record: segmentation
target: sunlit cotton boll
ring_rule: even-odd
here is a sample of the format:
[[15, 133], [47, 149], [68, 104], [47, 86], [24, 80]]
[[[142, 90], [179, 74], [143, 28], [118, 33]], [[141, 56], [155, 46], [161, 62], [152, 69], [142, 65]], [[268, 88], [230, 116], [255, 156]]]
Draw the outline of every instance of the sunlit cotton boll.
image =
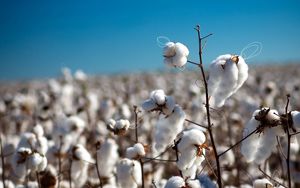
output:
[[107, 126], [108, 130], [112, 131], [114, 134], [119, 135], [124, 135], [130, 126], [130, 122], [128, 120], [122, 119], [116, 121], [112, 119], [110, 119], [107, 124]]
[[265, 179], [258, 179], [253, 182], [253, 188], [272, 188], [273, 186], [273, 185], [268, 179], [264, 178]]
[[47, 158], [43, 155], [36, 152], [34, 153], [28, 157], [28, 163], [27, 165], [28, 169], [29, 169], [34, 172], [39, 172], [44, 171], [47, 166]]
[[91, 164], [92, 160], [92, 159], [88, 151], [81, 145], [77, 144], [77, 145], [73, 147], [72, 152], [72, 159], [71, 174], [72, 180], [78, 187], [82, 187], [86, 181], [88, 177], [88, 167], [90, 162]]
[[176, 137], [178, 133], [182, 132], [184, 121], [186, 116], [184, 112], [180, 106], [176, 105], [174, 109], [173, 113], [166, 117], [161, 115], [159, 120], [158, 120], [155, 128], [154, 139], [154, 149], [159, 153], [165, 150], [169, 144], [172, 144]]
[[187, 47], [181, 43], [177, 42], [177, 43], [172, 42], [168, 42], [167, 44], [166, 42], [164, 49], [163, 48], [164, 63], [169, 66], [176, 67], [183, 67], [187, 62], [187, 58], [189, 54], [189, 51]]
[[228, 98], [238, 90], [248, 78], [248, 66], [245, 62], [241, 56], [236, 56], [228, 54], [220, 56], [212, 62], [209, 69], [208, 90], [209, 96], [213, 99], [212, 106], [222, 107], [224, 104], [226, 99]]
[[179, 154], [177, 165], [178, 167], [182, 172], [185, 178], [186, 177], [195, 178], [197, 168], [205, 159], [203, 155], [204, 155], [205, 148], [204, 143], [206, 139], [204, 134], [201, 130], [197, 129], [189, 129], [191, 130], [184, 131], [177, 146]]
[[118, 184], [123, 188], [137, 188], [141, 183], [142, 174], [141, 173], [141, 167], [139, 162], [135, 160], [132, 160], [125, 158], [121, 160], [120, 161], [117, 166], [117, 174]]
[[132, 147], [127, 148], [126, 153], [126, 157], [132, 159], [137, 159], [141, 157], [144, 157], [146, 154], [144, 146], [140, 143], [137, 143]]
[[180, 188], [185, 187], [185, 182], [183, 178], [178, 176], [174, 176], [170, 178], [167, 182], [167, 183], [164, 188]]
[[12, 160], [11, 162], [13, 171], [15, 176], [17, 176], [17, 178], [22, 179], [30, 172], [28, 168], [27, 167], [27, 160], [30, 155], [31, 155], [32, 151], [28, 148], [20, 147], [22, 148], [18, 148], [16, 152], [13, 155]]
[[100, 149], [97, 150], [97, 157], [98, 167], [100, 171], [101, 176], [105, 177], [109, 177], [113, 175], [113, 171], [117, 162], [117, 161], [119, 158], [118, 150], [118, 146], [115, 141], [114, 139], [108, 138], [101, 144]]
[[[250, 134], [254, 131], [260, 126], [260, 130], [256, 132], [244, 140], [241, 147], [241, 152], [248, 162], [254, 162], [257, 164], [261, 164], [270, 156], [272, 152], [276, 147], [277, 143], [276, 136], [284, 136], [284, 132], [281, 126], [277, 125], [276, 122], [279, 119], [277, 111], [264, 108], [254, 112], [252, 117], [246, 125], [243, 132], [243, 138]], [[271, 122], [275, 123], [274, 126], [270, 127]]]
[[160, 111], [164, 113], [166, 115], [168, 115], [172, 113], [176, 104], [173, 97], [169, 96], [166, 96], [163, 90], [155, 90], [151, 92], [150, 97], [150, 98], [143, 102], [142, 107], [144, 110], [149, 112], [154, 111]]

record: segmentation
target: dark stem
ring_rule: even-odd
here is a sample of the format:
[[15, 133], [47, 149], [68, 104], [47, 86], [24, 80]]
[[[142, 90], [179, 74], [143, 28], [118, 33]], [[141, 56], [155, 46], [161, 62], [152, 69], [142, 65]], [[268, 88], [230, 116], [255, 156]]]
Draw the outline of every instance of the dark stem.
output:
[[72, 167], [72, 158], [70, 158], [69, 161], [70, 166], [69, 169], [69, 188], [72, 188], [72, 179], [71, 175]]
[[38, 188], [41, 188], [41, 185], [39, 176], [39, 172], [36, 172], [36, 176], [38, 185]]
[[191, 64], [199, 66], [199, 64], [189, 60], [187, 62]]
[[[59, 137], [60, 141], [58, 153], [58, 170], [59, 174], [61, 174], [62, 168], [61, 155], [62, 143], [63, 145], [62, 140], [62, 136]], [[60, 186], [61, 176], [58, 176], [58, 188], [60, 188]]]
[[289, 129], [290, 127], [290, 114], [288, 113], [289, 99], [289, 97], [291, 96], [287, 95], [287, 101], [285, 111], [286, 116], [285, 116], [287, 119], [287, 128], [286, 128], [288, 143], [287, 148], [288, 146], [287, 150], [286, 161], [287, 167], [288, 183], [288, 188], [291, 188], [291, 181], [290, 164], [290, 151], [291, 137]]
[[282, 186], [283, 187], [287, 188], [287, 187], [278, 181], [273, 178], [261, 169], [259, 165], [258, 168], [260, 172], [271, 180], [275, 182], [277, 184]]
[[240, 140], [236, 143], [234, 144], [230, 147], [221, 153], [217, 155], [220, 157], [226, 153], [230, 150], [238, 145], [249, 137], [253, 134], [259, 129], [257, 128], [254, 130], [249, 134]]
[[152, 185], [155, 187], [153, 188], [157, 188], [157, 187], [154, 180], [152, 180]]
[[163, 159], [152, 158], [144, 157], [142, 158], [147, 160], [142, 163], [147, 163], [153, 161], [168, 162], [177, 162], [177, 160], [173, 160]]
[[2, 170], [2, 178], [3, 188], [6, 188], [5, 181], [5, 169], [4, 165], [5, 165], [4, 161], [4, 157], [2, 143], [2, 135], [0, 135], [0, 142], [1, 156]]
[[205, 126], [197, 123], [188, 119], [186, 119], [184, 120], [195, 125], [199, 126], [203, 128], [207, 129], [209, 128]]
[[204, 70], [202, 58], [202, 39], [200, 33], [200, 27], [198, 24], [195, 29], [196, 29], [198, 38], [199, 52], [199, 66], [201, 70], [203, 80], [205, 88], [206, 102], [205, 106], [206, 108], [207, 117], [208, 129], [207, 128], [210, 138], [213, 149], [214, 155], [216, 161], [217, 169], [217, 174], [218, 178], [217, 181], [219, 188], [222, 188], [221, 170], [220, 166], [219, 157], [217, 153], [216, 147], [212, 131], [212, 128], [210, 116], [209, 97], [208, 90], [208, 86]]
[[[177, 144], [174, 139], [174, 148], [176, 155], [176, 161], [177, 163], [179, 159], [178, 152]], [[181, 170], [179, 170], [179, 173], [182, 178], [183, 178], [183, 175]]]

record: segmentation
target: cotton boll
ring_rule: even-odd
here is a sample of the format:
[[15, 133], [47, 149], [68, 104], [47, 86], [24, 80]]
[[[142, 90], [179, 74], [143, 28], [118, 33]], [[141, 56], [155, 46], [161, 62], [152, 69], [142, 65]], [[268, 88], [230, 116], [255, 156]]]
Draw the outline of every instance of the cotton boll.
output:
[[298, 111], [292, 111], [291, 113], [293, 121], [293, 125], [299, 132], [300, 128], [300, 112]]
[[[204, 134], [201, 130], [197, 129], [189, 129], [191, 130], [184, 131], [182, 136], [177, 146], [179, 154], [177, 165], [179, 169], [183, 172], [184, 176], [184, 177], [188, 177], [193, 178], [195, 177], [197, 168], [205, 159], [203, 155], [204, 153], [205, 147], [201, 148], [204, 143], [206, 139]], [[199, 155], [198, 150], [201, 150], [202, 154], [201, 152]]]
[[13, 154], [12, 163], [11, 161], [13, 171], [16, 176], [20, 179], [23, 179], [29, 172], [29, 170], [27, 168], [27, 159], [30, 155], [32, 152], [31, 150], [27, 148], [21, 147], [22, 148], [18, 148], [18, 150]]
[[142, 174], [141, 173], [141, 167], [139, 162], [134, 160], [130, 160], [130, 159], [125, 158], [121, 160], [117, 166], [117, 175], [118, 183], [121, 187], [128, 188], [137, 188], [141, 183]]
[[108, 121], [107, 128], [115, 134], [118, 135], [124, 135], [129, 128], [130, 126], [130, 122], [128, 120], [122, 119], [116, 121], [111, 119]]
[[170, 178], [167, 182], [167, 183], [164, 188], [180, 188], [185, 187], [185, 182], [183, 178], [178, 176], [174, 176]]
[[141, 105], [144, 110], [149, 112], [158, 107], [158, 106], [153, 99], [148, 99], [141, 104], [143, 105]]
[[176, 52], [175, 51], [175, 43], [173, 42], [170, 42], [166, 43], [164, 48], [163, 51], [163, 56], [166, 57], [172, 57], [174, 56]]
[[272, 188], [273, 186], [273, 185], [268, 179], [264, 178], [265, 179], [258, 179], [253, 182], [253, 188]]
[[81, 70], [77, 70], [74, 74], [74, 76], [77, 81], [84, 82], [87, 80], [87, 75]]
[[144, 157], [146, 154], [144, 147], [141, 143], [137, 143], [132, 147], [127, 148], [126, 153], [126, 157], [132, 159], [137, 159], [141, 157]]
[[97, 155], [98, 167], [100, 171], [101, 176], [105, 177], [109, 177], [112, 176], [115, 165], [116, 164], [118, 159], [119, 159], [118, 149], [118, 145], [116, 143], [114, 139], [108, 138], [101, 145], [100, 149], [97, 150]]
[[164, 57], [164, 63], [168, 65], [169, 66], [177, 67], [181, 67], [185, 65], [187, 62], [187, 56], [189, 55], [189, 51], [187, 47], [181, 43], [178, 42], [174, 44], [173, 42], [169, 42], [165, 45], [163, 53]]
[[47, 158], [44, 156], [38, 153], [34, 153], [28, 157], [27, 167], [32, 171], [36, 171], [39, 172], [44, 171], [47, 166]]
[[37, 137], [42, 137], [44, 135], [44, 131], [42, 126], [40, 124], [37, 124], [35, 127], [34, 125], [33, 132]]
[[152, 91], [150, 95], [150, 97], [157, 103], [155, 104], [161, 105], [165, 104], [166, 99], [165, 98], [165, 94], [163, 90], [154, 90], [156, 91]]
[[202, 188], [200, 184], [199, 180], [195, 179], [197, 180], [188, 179], [186, 182], [187, 186], [189, 186], [191, 188]]
[[164, 111], [162, 112], [166, 115], [168, 115], [172, 113], [174, 109], [176, 104], [174, 98], [170, 96], [168, 96], [166, 97], [166, 101], [165, 105], [162, 110]]
[[212, 62], [210, 66], [208, 84], [208, 91], [209, 95], [213, 98], [214, 103], [211, 105], [215, 106], [220, 107], [224, 105], [226, 99], [236, 92], [243, 84], [246, 80], [248, 76], [248, 67], [244, 60], [241, 56], [233, 56], [229, 54], [225, 54], [227, 55], [222, 55]]
[[183, 124], [186, 116], [184, 112], [180, 106], [176, 105], [173, 111], [174, 112], [167, 117], [165, 117], [161, 116], [157, 123], [155, 128], [154, 139], [154, 146], [157, 152], [161, 152], [165, 150], [168, 145], [173, 143], [174, 139], [175, 139], [177, 134], [182, 131], [183, 127]]
[[[8, 188], [15, 188], [15, 186], [12, 181], [8, 180], [5, 180], [5, 187]], [[0, 188], [4, 188], [3, 185], [3, 181], [0, 181]]]

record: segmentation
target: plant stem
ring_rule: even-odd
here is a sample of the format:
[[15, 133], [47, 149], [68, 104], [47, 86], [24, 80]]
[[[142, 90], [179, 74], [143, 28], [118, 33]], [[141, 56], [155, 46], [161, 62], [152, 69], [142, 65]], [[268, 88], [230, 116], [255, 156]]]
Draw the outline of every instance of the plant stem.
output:
[[[208, 90], [208, 86], [204, 70], [202, 58], [202, 39], [200, 33], [200, 27], [198, 24], [195, 29], [196, 29], [198, 37], [199, 53], [199, 61], [200, 61], [198, 66], [200, 67], [204, 84], [205, 88], [206, 102], [205, 106], [206, 108], [207, 117], [208, 129], [207, 129], [209, 134], [216, 162], [217, 168], [217, 174], [218, 178], [217, 181], [219, 188], [222, 188], [222, 186], [221, 171], [220, 166], [219, 157], [217, 153], [216, 147], [212, 131], [212, 126], [210, 116], [209, 97]], [[209, 35], [204, 38], [210, 36], [212, 35]]]
[[98, 154], [97, 150], [100, 148], [97, 147], [97, 143], [96, 145], [96, 154], [95, 161], [96, 159], [95, 165], [97, 173], [98, 179], [99, 179], [100, 187], [101, 188], [103, 188], [103, 183], [102, 185], [101, 177], [98, 165]]
[[5, 181], [5, 170], [4, 163], [5, 165], [4, 161], [4, 157], [2, 143], [2, 135], [0, 135], [0, 142], [1, 156], [2, 170], [2, 178], [3, 188], [6, 188]]
[[69, 188], [72, 188], [72, 179], [71, 175], [72, 169], [72, 158], [70, 158], [69, 161], [70, 166], [69, 169]]
[[[176, 161], [177, 163], [179, 159], [178, 152], [177, 144], [174, 140], [174, 148], [176, 155]], [[183, 175], [181, 170], [179, 170], [179, 173], [182, 178], [183, 178]]]
[[289, 95], [287, 95], [287, 101], [285, 110], [285, 114], [287, 119], [287, 128], [286, 128], [288, 143], [287, 148], [288, 146], [287, 150], [287, 154], [286, 161], [287, 167], [288, 183], [288, 188], [291, 188], [291, 182], [290, 165], [290, 151], [291, 137], [289, 129], [292, 124], [289, 122], [291, 122], [290, 118], [290, 114], [288, 113], [289, 99]]
[[38, 185], [38, 188], [41, 188], [40, 180], [39, 176], [39, 172], [36, 172], [36, 176]]

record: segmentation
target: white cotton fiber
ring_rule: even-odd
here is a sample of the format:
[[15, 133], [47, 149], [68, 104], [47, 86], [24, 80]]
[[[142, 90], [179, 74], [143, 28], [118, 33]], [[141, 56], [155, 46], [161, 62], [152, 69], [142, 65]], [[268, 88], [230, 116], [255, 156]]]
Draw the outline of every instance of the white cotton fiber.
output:
[[160, 153], [161, 152], [165, 150], [169, 144], [172, 144], [178, 133], [182, 131], [183, 127], [183, 124], [186, 116], [184, 112], [180, 106], [176, 105], [174, 109], [172, 115], [171, 113], [168, 117], [162, 116], [161, 116], [157, 123], [155, 128], [154, 139], [154, 146], [156, 151]]
[[164, 105], [166, 100], [165, 98], [165, 94], [163, 90], [154, 90], [156, 91], [152, 91], [150, 95], [151, 98], [159, 105]]
[[146, 153], [144, 147], [141, 143], [137, 143], [132, 147], [127, 148], [126, 153], [126, 157], [132, 159], [138, 159], [136, 158], [144, 157]]
[[170, 178], [167, 182], [167, 183], [164, 188], [180, 188], [185, 187], [185, 182], [183, 178], [178, 176], [174, 176]]
[[[241, 148], [241, 152], [248, 162], [255, 162], [256, 164], [260, 164], [264, 162], [271, 154], [272, 152], [275, 148], [277, 144], [276, 140], [276, 136], [283, 136], [280, 125], [274, 126], [276, 127], [271, 127], [267, 125], [264, 125], [264, 127], [261, 131], [260, 133], [255, 133], [250, 136], [243, 141], [242, 144]], [[256, 116], [262, 113], [260, 112], [267, 110], [264, 108], [261, 110], [257, 110], [254, 112], [252, 117], [247, 124], [244, 130], [243, 134], [243, 138], [244, 138], [255, 130], [257, 129], [257, 127], [261, 125], [261, 122], [255, 119], [255, 115]], [[273, 120], [277, 120], [279, 117], [274, 114], [278, 114], [279, 113], [275, 110], [271, 110], [266, 114], [265, 118], [269, 121]]]
[[[177, 146], [179, 154], [177, 165], [178, 167], [182, 172], [184, 176], [185, 177], [194, 178], [196, 174], [196, 171], [198, 167], [202, 162], [205, 158], [201, 153], [199, 157], [197, 154], [197, 147], [203, 145], [206, 139], [204, 134], [201, 130], [197, 129], [189, 129], [191, 130], [184, 131], [182, 136]], [[204, 149], [203, 149], [203, 155], [204, 153]]]
[[228, 54], [222, 55], [212, 62], [210, 66], [209, 72], [208, 87], [208, 91], [209, 95], [213, 98], [213, 106], [220, 107], [224, 105], [226, 99], [236, 92], [243, 84], [246, 80], [248, 76], [248, 67], [244, 60], [241, 56], [235, 56]]
[[298, 111], [292, 111], [291, 113], [293, 121], [293, 125], [295, 129], [296, 127], [297, 131], [300, 131], [300, 112]]
[[135, 160], [132, 160], [125, 158], [118, 163], [117, 168], [117, 176], [118, 184], [123, 188], [137, 188], [141, 183], [142, 174], [141, 173], [141, 167], [139, 162]]
[[253, 188], [272, 188], [273, 186], [273, 185], [268, 179], [264, 178], [265, 179], [256, 179], [253, 183]]
[[113, 175], [113, 171], [117, 162], [117, 161], [119, 158], [118, 150], [118, 146], [115, 141], [114, 139], [108, 138], [101, 145], [100, 149], [97, 150], [97, 157], [98, 165], [100, 172], [101, 176], [105, 177], [109, 177]]
[[164, 62], [166, 65], [174, 67], [180, 67], [184, 66], [187, 62], [187, 56], [189, 55], [189, 51], [187, 47], [181, 43], [177, 42], [178, 43], [168, 42], [165, 46], [163, 50]]

